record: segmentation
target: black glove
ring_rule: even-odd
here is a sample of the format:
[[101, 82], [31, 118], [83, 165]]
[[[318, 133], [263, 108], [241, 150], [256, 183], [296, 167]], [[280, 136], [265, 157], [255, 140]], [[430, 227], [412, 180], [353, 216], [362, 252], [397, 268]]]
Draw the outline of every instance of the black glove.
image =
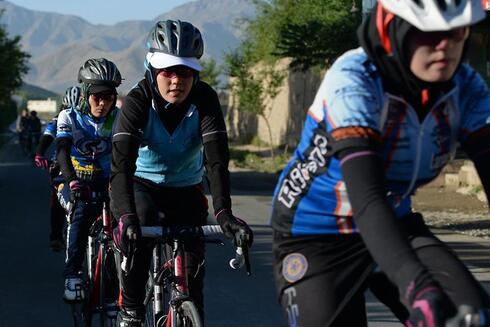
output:
[[415, 291], [409, 296], [410, 304], [410, 315], [408, 319], [405, 323], [406, 327], [444, 327], [447, 319], [455, 315], [455, 309], [453, 304], [441, 288], [436, 284], [429, 284], [422, 288], [421, 290]]
[[70, 193], [70, 200], [73, 201], [77, 200], [77, 199], [81, 200], [86, 201], [90, 200], [91, 196], [91, 191], [89, 186], [85, 184], [80, 183], [78, 180], [73, 180], [69, 183]]
[[141, 239], [141, 229], [138, 218], [133, 214], [126, 214], [121, 216], [118, 220], [118, 225], [114, 228], [113, 232], [113, 236], [114, 242], [117, 248], [121, 251], [124, 256], [128, 255], [129, 242], [131, 241], [134, 244]]
[[244, 243], [251, 247], [253, 240], [253, 232], [247, 224], [246, 222], [239, 218], [234, 216], [229, 210], [223, 209], [216, 214], [216, 218], [218, 222], [221, 227], [224, 234], [227, 238], [234, 240], [235, 246], [242, 246]]

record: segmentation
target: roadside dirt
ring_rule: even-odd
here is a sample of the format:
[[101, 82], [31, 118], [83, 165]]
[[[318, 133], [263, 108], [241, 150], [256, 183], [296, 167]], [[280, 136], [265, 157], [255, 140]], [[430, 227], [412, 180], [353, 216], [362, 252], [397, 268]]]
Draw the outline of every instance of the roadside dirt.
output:
[[413, 198], [413, 206], [415, 210], [423, 214], [428, 225], [436, 227], [442, 227], [473, 236], [490, 238], [490, 217], [487, 203], [481, 201], [474, 195], [466, 195], [458, 193], [455, 189], [429, 185], [420, 189]]

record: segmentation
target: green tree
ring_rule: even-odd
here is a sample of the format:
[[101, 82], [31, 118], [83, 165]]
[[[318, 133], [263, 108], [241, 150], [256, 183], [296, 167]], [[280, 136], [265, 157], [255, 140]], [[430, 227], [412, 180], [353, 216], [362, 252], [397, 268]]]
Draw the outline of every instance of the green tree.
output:
[[[20, 36], [17, 36], [10, 38], [4, 26], [0, 26], [0, 104], [6, 105], [10, 101], [10, 97], [16, 88], [20, 87], [22, 83], [22, 76], [28, 72], [27, 61], [30, 55], [22, 51], [20, 45]], [[4, 12], [0, 11], [0, 17]]]
[[201, 63], [203, 69], [200, 73], [200, 79], [204, 81], [214, 88], [216, 90], [218, 89], [220, 84], [220, 80], [219, 75], [221, 74], [221, 70], [220, 69], [217, 65], [215, 60], [211, 58], [211, 59], [207, 60], [203, 60]]
[[292, 57], [292, 67], [299, 67], [305, 70], [313, 66], [327, 67], [341, 54], [347, 50], [357, 46], [356, 30], [361, 20], [360, 13], [351, 13], [353, 2], [344, 0], [255, 0], [259, 14], [255, 20], [250, 22], [248, 27], [247, 42], [251, 44], [258, 58], [269, 58]]
[[267, 126], [269, 137], [269, 146], [272, 164], [275, 165], [275, 160], [274, 147], [275, 143], [272, 136], [272, 129], [270, 123], [270, 118], [267, 114], [269, 108], [267, 104], [272, 102], [278, 94], [286, 75], [275, 68], [275, 63], [262, 63], [258, 66], [254, 61], [250, 51], [251, 48], [245, 45], [240, 48], [226, 55], [225, 59], [228, 73], [231, 78], [230, 85], [231, 92], [237, 96], [238, 100], [238, 110], [254, 114], [262, 118]]

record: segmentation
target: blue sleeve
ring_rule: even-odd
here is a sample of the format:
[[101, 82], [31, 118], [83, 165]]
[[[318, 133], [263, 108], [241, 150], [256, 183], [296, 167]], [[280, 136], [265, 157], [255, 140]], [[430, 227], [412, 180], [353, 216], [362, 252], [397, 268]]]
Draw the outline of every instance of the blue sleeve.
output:
[[459, 105], [462, 113], [461, 122], [461, 127], [459, 140], [461, 144], [465, 143], [469, 135], [489, 125], [490, 123], [490, 92], [485, 82], [477, 72], [468, 65], [463, 65], [456, 76], [455, 81], [460, 88], [459, 97]]

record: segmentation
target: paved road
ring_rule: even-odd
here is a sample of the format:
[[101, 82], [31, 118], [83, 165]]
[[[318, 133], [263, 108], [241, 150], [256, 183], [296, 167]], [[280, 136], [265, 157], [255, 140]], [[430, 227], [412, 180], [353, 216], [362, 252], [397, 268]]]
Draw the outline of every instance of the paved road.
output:
[[[36, 327], [71, 326], [68, 309], [61, 299], [63, 281], [61, 275], [64, 255], [51, 253], [48, 248], [48, 207], [49, 191], [46, 172], [34, 168], [14, 144], [9, 144], [0, 153], [0, 257], [3, 261], [0, 267], [0, 327], [32, 326], [34, 322]], [[232, 174], [234, 211], [238, 215], [246, 218], [253, 226], [256, 234], [252, 257], [253, 277], [247, 277], [243, 271], [231, 271], [227, 266], [228, 259], [233, 253], [231, 247], [208, 246], [206, 281], [206, 326], [217, 327], [271, 326], [278, 327], [286, 326], [275, 299], [271, 265], [271, 234], [267, 224], [270, 208], [270, 196], [274, 181], [273, 177], [249, 172], [237, 172]], [[455, 248], [472, 268], [478, 278], [487, 285], [490, 281], [490, 243], [440, 230], [438, 234]], [[368, 294], [369, 326], [401, 326], [384, 307]]]

